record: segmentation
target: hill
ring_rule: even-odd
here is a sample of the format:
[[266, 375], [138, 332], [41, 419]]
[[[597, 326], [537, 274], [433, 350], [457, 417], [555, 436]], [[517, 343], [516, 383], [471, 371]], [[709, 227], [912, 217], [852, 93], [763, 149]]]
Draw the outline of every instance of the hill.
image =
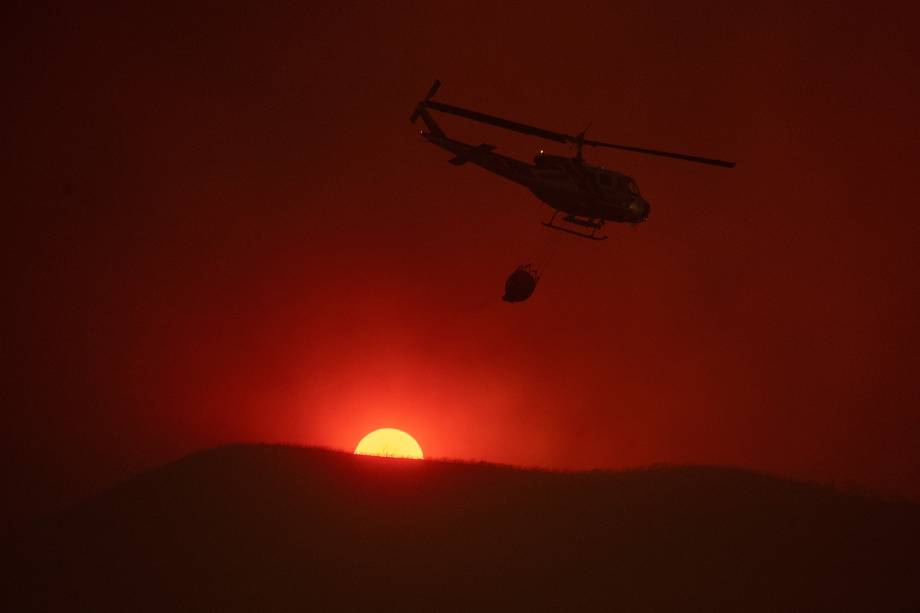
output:
[[771, 611], [920, 611], [920, 509], [911, 503], [879, 500], [737, 470], [700, 467], [657, 468], [625, 472], [556, 473], [484, 464], [371, 458], [317, 449], [263, 445], [236, 445], [200, 452], [126, 482], [17, 537], [13, 547], [15, 610], [154, 611], [446, 611], [450, 610]]

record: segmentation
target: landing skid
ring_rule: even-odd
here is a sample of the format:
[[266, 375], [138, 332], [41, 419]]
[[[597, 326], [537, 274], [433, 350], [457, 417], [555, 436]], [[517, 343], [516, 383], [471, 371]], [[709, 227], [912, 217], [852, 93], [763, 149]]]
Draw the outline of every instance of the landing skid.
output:
[[596, 232], [603, 226], [603, 221], [595, 221], [590, 219], [580, 218], [570, 215], [563, 218], [563, 221], [574, 224], [586, 227], [591, 229], [591, 233], [583, 232], [555, 224], [556, 218], [560, 212], [556, 211], [549, 222], [542, 222], [543, 226], [584, 238], [599, 241], [608, 239], [608, 235], [600, 236], [596, 236]]

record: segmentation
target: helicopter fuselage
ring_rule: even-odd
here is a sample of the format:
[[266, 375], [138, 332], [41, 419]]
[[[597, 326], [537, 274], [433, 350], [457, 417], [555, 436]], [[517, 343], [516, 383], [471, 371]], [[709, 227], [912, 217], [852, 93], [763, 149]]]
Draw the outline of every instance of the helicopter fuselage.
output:
[[473, 145], [424, 130], [421, 135], [425, 140], [454, 154], [449, 162], [455, 165], [472, 163], [488, 171], [526, 187], [539, 199], [554, 209], [573, 217], [567, 220], [579, 224], [579, 217], [585, 221], [581, 225], [596, 224], [607, 221], [637, 224], [647, 220], [650, 210], [650, 204], [643, 199], [634, 180], [627, 175], [587, 164], [582, 159], [538, 153], [532, 164], [494, 152], [494, 145]]
[[[525, 186], [542, 201], [556, 210], [551, 219], [542, 225], [593, 240], [603, 240], [608, 237], [595, 235], [607, 221], [636, 224], [646, 221], [650, 212], [650, 204], [641, 196], [635, 180], [625, 174], [586, 164], [582, 154], [584, 147], [600, 147], [733, 169], [735, 162], [674, 152], [607, 142], [586, 138], [587, 128], [575, 135], [555, 131], [431, 99], [439, 89], [442, 82], [435, 80], [425, 97], [417, 103], [409, 118], [410, 124], [422, 119], [427, 129], [421, 131], [422, 138], [455, 154], [448, 162], [457, 166], [470, 162], [502, 177]], [[574, 145], [577, 153], [572, 158], [541, 153], [534, 158], [533, 164], [495, 153], [493, 144], [472, 145], [448, 137], [428, 111], [436, 111], [554, 142]], [[558, 213], [564, 213], [561, 221], [568, 225], [555, 224]], [[590, 232], [573, 227], [587, 228]]]

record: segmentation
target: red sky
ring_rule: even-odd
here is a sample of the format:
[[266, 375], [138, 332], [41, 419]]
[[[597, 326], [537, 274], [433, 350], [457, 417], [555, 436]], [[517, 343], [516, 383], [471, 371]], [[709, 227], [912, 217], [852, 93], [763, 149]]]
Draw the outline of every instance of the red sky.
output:
[[[918, 50], [914, 16], [875, 4], [863, 7], [638, 2], [631, 6], [542, 3], [384, 5], [299, 2], [268, 8], [225, 3], [194, 7], [25, 9], [5, 20], [4, 172], [7, 300], [5, 319], [7, 489], [21, 493], [5, 512], [23, 517], [198, 448], [234, 441], [282, 441], [351, 449], [366, 431], [389, 425], [412, 432], [429, 455], [561, 468], [622, 468], [653, 463], [725, 464], [920, 498], [920, 414], [916, 168], [920, 157]], [[652, 206], [651, 219], [638, 229], [608, 225], [609, 241], [590, 244], [540, 227], [551, 212], [523, 189], [471, 166], [448, 166], [448, 154], [420, 141], [407, 116], [435, 77], [444, 82], [439, 99], [572, 134], [590, 123], [592, 138], [735, 160], [739, 167], [727, 170], [609, 151], [588, 151], [589, 160], [633, 175]], [[566, 154], [564, 147], [446, 117], [442, 126], [452, 136], [528, 160], [539, 148]], [[545, 269], [533, 299], [516, 306], [500, 302], [504, 279], [519, 264], [532, 260]]]

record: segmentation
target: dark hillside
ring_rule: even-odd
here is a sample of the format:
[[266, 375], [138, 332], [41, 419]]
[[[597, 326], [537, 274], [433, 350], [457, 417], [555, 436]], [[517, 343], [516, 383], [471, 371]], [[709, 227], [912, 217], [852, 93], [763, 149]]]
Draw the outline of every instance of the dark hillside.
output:
[[777, 611], [920, 611], [920, 510], [913, 504], [883, 501], [735, 470], [711, 468], [662, 468], [627, 472], [553, 473], [482, 464], [388, 460], [306, 448], [242, 444], [198, 453], [113, 488], [22, 536], [14, 547], [16, 610], [153, 611], [442, 611], [446, 610]]

